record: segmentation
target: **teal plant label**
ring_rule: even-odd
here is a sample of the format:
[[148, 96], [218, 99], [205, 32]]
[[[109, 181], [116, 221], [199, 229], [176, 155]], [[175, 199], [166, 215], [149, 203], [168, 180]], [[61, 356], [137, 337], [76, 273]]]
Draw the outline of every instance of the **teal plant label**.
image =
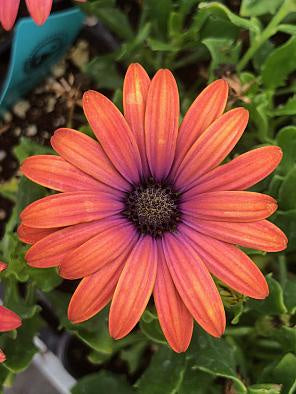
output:
[[45, 24], [41, 26], [37, 26], [31, 18], [24, 18], [19, 21], [15, 28], [9, 67], [6, 77], [0, 91], [0, 112], [10, 107], [18, 98], [23, 96], [39, 83], [48, 73], [51, 66], [58, 61], [69, 47], [77, 35], [82, 25], [84, 14], [77, 8], [72, 8], [68, 10], [51, 14]]

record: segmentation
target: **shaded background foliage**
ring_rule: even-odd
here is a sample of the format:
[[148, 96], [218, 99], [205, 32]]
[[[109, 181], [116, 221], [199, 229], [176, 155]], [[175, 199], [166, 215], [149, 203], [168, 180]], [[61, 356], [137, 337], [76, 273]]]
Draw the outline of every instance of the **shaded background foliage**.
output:
[[[0, 382], [10, 383], [15, 374], [26, 368], [37, 350], [31, 339], [47, 327], [51, 327], [56, 331], [73, 333], [73, 347], [79, 350], [70, 354], [69, 370], [81, 379], [72, 390], [73, 394], [88, 393], [198, 394], [235, 393], [263, 394], [296, 393], [296, 265], [296, 78], [296, 0], [234, 0], [214, 2], [193, 0], [145, 0], [139, 1], [91, 0], [80, 7], [88, 14], [96, 16], [111, 33], [110, 51], [92, 59], [82, 71], [92, 78], [94, 88], [105, 92], [121, 108], [123, 74], [130, 62], [140, 62], [151, 75], [160, 67], [168, 67], [175, 73], [179, 87], [183, 114], [198, 93], [209, 81], [222, 76], [228, 81], [231, 89], [228, 107], [245, 106], [250, 112], [250, 122], [244, 135], [230, 157], [259, 146], [270, 144], [281, 146], [285, 156], [276, 171], [253, 189], [273, 196], [279, 201], [279, 210], [270, 219], [284, 230], [289, 239], [289, 246], [285, 252], [269, 254], [251, 250], [246, 251], [267, 276], [270, 289], [270, 296], [264, 301], [252, 300], [242, 296], [217, 282], [228, 315], [228, 323], [225, 335], [220, 339], [213, 339], [197, 326], [189, 350], [184, 354], [177, 354], [169, 349], [160, 329], [154, 306], [149, 305], [136, 329], [125, 339], [116, 342], [110, 338], [107, 329], [107, 309], [84, 324], [73, 325], [67, 320], [66, 309], [74, 283], [60, 280], [55, 269], [35, 269], [27, 266], [23, 258], [27, 247], [19, 242], [15, 233], [19, 213], [28, 203], [48, 194], [48, 190], [21, 177], [14, 178], [1, 186], [1, 194], [13, 201], [14, 207], [1, 242], [0, 257], [9, 263], [8, 269], [0, 275], [5, 290], [4, 304], [22, 316], [23, 326], [16, 332], [2, 334], [0, 344], [7, 356], [7, 362], [0, 366]], [[51, 149], [23, 138], [13, 152], [19, 161], [32, 154], [53, 153]], [[85, 376], [85, 369], [74, 365], [79, 362], [87, 364], [89, 374]], [[91, 130], [86, 126], [81, 130], [91, 135]]]

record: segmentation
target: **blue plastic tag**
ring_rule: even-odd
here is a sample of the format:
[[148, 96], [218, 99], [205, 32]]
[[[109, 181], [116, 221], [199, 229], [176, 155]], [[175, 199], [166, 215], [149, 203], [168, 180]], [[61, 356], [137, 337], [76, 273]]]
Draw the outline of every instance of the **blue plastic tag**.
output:
[[24, 18], [19, 21], [15, 27], [10, 63], [7, 75], [0, 93], [0, 113], [11, 106], [16, 100], [26, 94], [44, 78], [48, 75], [50, 67], [59, 60], [71, 45], [78, 33], [82, 25], [84, 18], [84, 14], [77, 8], [72, 8], [68, 10], [51, 14], [45, 24], [41, 26], [37, 26], [31, 18]]

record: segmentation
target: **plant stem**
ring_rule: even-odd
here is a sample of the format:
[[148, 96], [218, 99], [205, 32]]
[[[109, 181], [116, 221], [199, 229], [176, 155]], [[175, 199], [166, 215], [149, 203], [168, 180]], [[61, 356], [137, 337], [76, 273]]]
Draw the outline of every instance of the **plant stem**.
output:
[[254, 41], [242, 58], [238, 64], [237, 69], [238, 71], [242, 71], [248, 63], [253, 57], [256, 52], [261, 46], [265, 41], [267, 41], [270, 37], [276, 33], [278, 24], [286, 17], [290, 10], [291, 6], [291, 0], [285, 0], [275, 16], [274, 16], [266, 27], [260, 35], [254, 39]]

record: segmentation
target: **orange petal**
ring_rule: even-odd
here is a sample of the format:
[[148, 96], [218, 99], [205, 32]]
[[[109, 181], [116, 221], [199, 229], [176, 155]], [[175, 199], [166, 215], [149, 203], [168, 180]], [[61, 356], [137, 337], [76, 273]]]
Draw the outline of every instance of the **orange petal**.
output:
[[212, 192], [204, 193], [190, 200], [185, 201], [181, 204], [182, 212], [191, 216], [206, 220], [216, 221], [251, 222], [261, 220], [273, 214], [277, 208], [277, 203], [273, 198], [267, 195], [253, 192], [239, 191], [218, 191], [216, 192]]
[[150, 169], [153, 176], [159, 180], [165, 178], [168, 174], [174, 159], [178, 129], [179, 113], [179, 97], [177, 85], [172, 73], [168, 70], [161, 69], [155, 75], [151, 82], [148, 93], [147, 100], [145, 118], [145, 133], [147, 157]]
[[15, 22], [17, 15], [19, 7], [20, 0], [8, 0], [10, 1], [1, 0], [0, 3], [0, 21], [4, 29], [8, 31], [12, 28]]
[[80, 323], [89, 319], [95, 315], [108, 304], [112, 297], [116, 287], [119, 278], [129, 253], [125, 253], [113, 261], [103, 266], [95, 273], [82, 279], [79, 285], [76, 289], [71, 299], [68, 309], [68, 317], [71, 322], [76, 323]]
[[183, 352], [187, 350], [192, 336], [193, 326], [193, 319], [187, 308], [185, 306], [176, 289], [167, 266], [163, 252], [162, 247], [158, 247], [157, 272], [154, 290], [153, 292], [155, 304], [161, 327], [168, 342], [172, 349], [177, 352]]
[[205, 192], [221, 190], [244, 190], [249, 188], [269, 175], [278, 165], [282, 158], [282, 152], [280, 148], [276, 146], [266, 146], [251, 151], [241, 155], [233, 160], [210, 171], [197, 180], [196, 186], [186, 192], [186, 199]]
[[6, 359], [6, 357], [3, 351], [0, 349], [0, 363], [3, 363]]
[[31, 227], [42, 228], [63, 227], [75, 224], [102, 219], [117, 213], [123, 209], [123, 205], [120, 201], [115, 201], [110, 194], [93, 192], [89, 191], [82, 192], [70, 192], [52, 195], [41, 199], [34, 202], [25, 208], [20, 215], [21, 219], [25, 225]]
[[228, 85], [226, 81], [222, 79], [213, 82], [204, 89], [196, 98], [186, 113], [180, 127], [177, 141], [176, 154], [174, 168], [178, 168], [185, 155], [198, 138], [207, 128], [215, 120], [223, 113], [227, 101], [228, 91]]
[[147, 176], [149, 172], [149, 169], [146, 155], [144, 125], [144, 119], [147, 95], [150, 83], [150, 79], [143, 67], [140, 64], [136, 63], [129, 66], [125, 76], [123, 88], [123, 99], [124, 115], [131, 129], [135, 136], [141, 157], [144, 175]]
[[62, 262], [59, 273], [63, 278], [70, 279], [75, 279], [95, 273], [97, 271], [106, 264], [114, 260], [129, 249], [130, 244], [134, 242], [137, 237], [137, 233], [134, 227], [123, 219], [120, 219], [111, 227], [109, 227], [102, 231], [96, 236], [86, 242], [69, 254], [66, 257]]
[[30, 266], [43, 268], [50, 267], [59, 266], [67, 255], [69, 254], [91, 238], [100, 233], [107, 228], [117, 225], [121, 221], [108, 218], [88, 223], [83, 223], [67, 227], [53, 233], [42, 239], [33, 245], [26, 253], [25, 258]]
[[25, 159], [21, 166], [21, 170], [24, 175], [31, 180], [44, 186], [59, 191], [67, 192], [76, 191], [82, 191], [89, 190], [115, 193], [115, 189], [99, 182], [72, 165], [59, 156], [49, 155], [36, 155]]
[[192, 240], [192, 245], [211, 273], [236, 291], [250, 297], [258, 299], [263, 299], [267, 297], [269, 292], [267, 283], [263, 275], [259, 269], [246, 254], [234, 246], [203, 235], [195, 231], [188, 227], [183, 225], [180, 231]]
[[210, 334], [216, 337], [221, 336], [225, 329], [226, 320], [223, 305], [220, 296], [212, 278], [204, 264], [193, 248], [191, 247], [181, 234], [174, 234], [166, 233], [163, 239], [163, 248], [168, 267], [175, 285], [184, 303], [195, 320]]
[[240, 245], [246, 247], [269, 252], [276, 252], [284, 250], [287, 246], [288, 239], [285, 235], [277, 226], [266, 220], [262, 220], [249, 223], [221, 222], [198, 219], [186, 218], [184, 221], [187, 225], [199, 232], [225, 242]]
[[4, 271], [7, 267], [7, 264], [2, 261], [0, 261], [0, 272]]
[[136, 183], [139, 181], [139, 175], [142, 171], [141, 159], [135, 136], [130, 129], [124, 117], [113, 103], [103, 95], [94, 91], [87, 91], [83, 97], [83, 109], [90, 125], [107, 155], [113, 164], [117, 169], [128, 181]]
[[29, 11], [29, 12], [36, 23], [36, 24], [40, 25], [44, 24], [48, 17], [50, 13], [52, 5], [52, 0], [41, 0], [43, 1], [37, 0], [26, 0], [27, 7]]
[[194, 185], [200, 177], [221, 163], [225, 158], [229, 154], [240, 138], [248, 122], [248, 111], [243, 108], [237, 108], [227, 112], [221, 116], [209, 126], [205, 132], [201, 134], [201, 135], [189, 150], [184, 159], [177, 170], [172, 172], [172, 177], [175, 179], [177, 188], [181, 190], [185, 190]]
[[51, 144], [55, 151], [61, 155], [65, 160], [85, 173], [110, 186], [122, 190], [129, 190], [129, 183], [121, 177], [108, 158], [98, 142], [86, 135], [80, 132], [70, 129], [57, 129], [51, 139]]
[[157, 266], [156, 244], [152, 237], [146, 236], [140, 238], [127, 260], [115, 290], [111, 305], [109, 319], [109, 327], [110, 335], [116, 339], [120, 339], [129, 333], [137, 323], [145, 309], [151, 295], [155, 281]]
[[33, 244], [37, 242], [48, 235], [58, 230], [56, 228], [46, 229], [42, 229], [29, 227], [22, 224], [20, 224], [17, 230], [17, 233], [20, 240], [25, 243], [29, 244]]
[[22, 323], [20, 317], [12, 311], [8, 309], [3, 306], [0, 306], [0, 332], [3, 332], [13, 330], [19, 327]]

